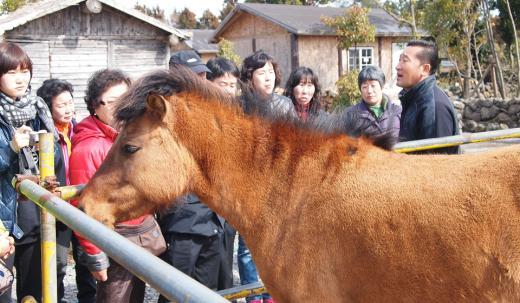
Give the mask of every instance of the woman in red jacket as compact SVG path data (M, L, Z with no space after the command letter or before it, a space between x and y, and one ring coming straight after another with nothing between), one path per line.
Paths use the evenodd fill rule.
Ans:
M81 184L89 181L104 160L118 133L114 126L113 111L115 103L127 90L131 80L120 70L105 69L97 72L91 77L88 83L85 99L90 115L79 123L75 129L75 134L72 140L72 152L69 165L71 184ZM79 241L84 252L79 260L87 267L98 282L96 302L143 302L144 296L145 284L120 265L113 261L109 263L109 259L101 250L84 238L79 235ZM138 218L116 224L115 231L137 244L149 250L156 255L162 252L166 247L158 226L153 216L147 215Z

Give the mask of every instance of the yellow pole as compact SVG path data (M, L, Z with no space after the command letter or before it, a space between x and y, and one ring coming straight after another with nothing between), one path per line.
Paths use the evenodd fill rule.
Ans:
M42 303L57 303L57 277L56 244L56 232L55 219L46 209L42 208L40 217L41 221L40 229L41 235L41 256L42 278ZM39 136L39 154L40 180L43 181L46 177L55 175L54 170L54 138L52 133L41 133Z

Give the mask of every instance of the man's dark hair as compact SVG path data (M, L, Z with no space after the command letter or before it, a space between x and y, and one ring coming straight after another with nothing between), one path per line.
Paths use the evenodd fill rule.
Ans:
M206 78L211 81L212 81L223 76L227 73L237 78L241 76L238 68L235 63L225 58L221 57L211 58L206 64L206 68L207 66L212 72L206 74Z
M124 83L130 87L131 80L125 73L120 70L116 69L103 69L96 72L92 75L88 81L84 99L86 103L90 114L93 115L95 114L95 109L99 106L101 101L100 96L113 86Z
M243 83L247 85L251 85L252 81L252 76L254 71L265 66L269 62L272 64L275 72L275 87L279 86L281 79L281 73L277 64L272 57L262 50L259 50L244 59L242 66L240 79Z
M52 99L57 96L64 92L70 92L71 96L73 93L73 88L72 84L65 80L57 79L48 79L43 82L41 87L37 90L36 94L43 99L49 108L52 109Z
M421 47L422 51L417 54L418 58L422 64L430 64L431 67L430 72L430 76L436 73L439 63L438 49L436 44L432 41L420 40L413 40L408 42L406 46L415 47Z

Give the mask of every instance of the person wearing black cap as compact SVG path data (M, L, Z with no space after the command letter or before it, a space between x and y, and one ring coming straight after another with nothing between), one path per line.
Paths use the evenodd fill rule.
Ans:
M178 199L177 203L159 215L158 221L165 239L168 244L167 251L160 257L165 261L210 289L217 290L221 255L222 243L221 239L225 220L215 213L194 194L190 193ZM179 51L172 55L169 62L170 68L175 64L180 64L188 67L206 80L206 73L211 72L204 64L198 55L193 51ZM166 298L160 296L158 302L168 302Z
M170 68L174 64L180 64L190 68L194 72L201 78L206 79L206 73L212 73L206 66L196 52L192 50L183 50L175 53L170 57L169 64Z

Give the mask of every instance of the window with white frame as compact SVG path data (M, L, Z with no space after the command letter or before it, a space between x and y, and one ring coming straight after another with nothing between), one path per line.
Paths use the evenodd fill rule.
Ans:
M369 65L373 65L374 60L373 59L373 47L358 47L356 48L350 48L348 52L348 66L349 70L357 69L360 70L364 67Z

